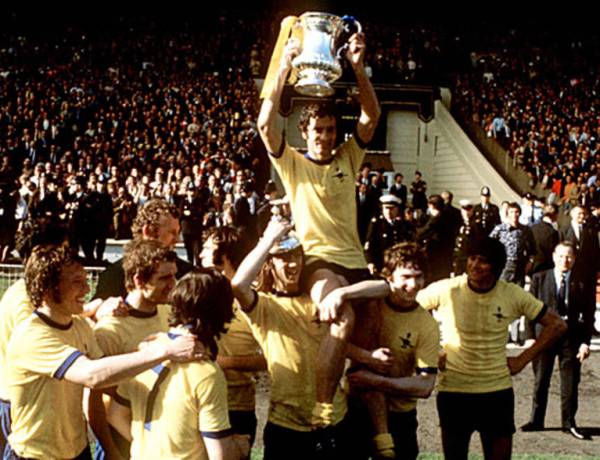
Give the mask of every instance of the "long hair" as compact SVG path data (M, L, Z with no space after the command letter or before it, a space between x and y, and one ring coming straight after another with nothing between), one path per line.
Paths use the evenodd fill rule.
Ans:
M64 246L50 245L38 245L33 250L25 266L25 283L27 293L33 305L36 309L42 306L45 297L49 292L54 300L60 301L60 293L59 289L60 277L64 268L74 263L80 263L73 251L69 248Z
M213 358L217 356L217 341L220 335L226 331L226 325L234 318L233 307L233 294L229 280L222 274L216 270L203 268L190 272L180 279L170 294L171 314L169 323L172 327L182 325L190 327L190 331L208 348Z

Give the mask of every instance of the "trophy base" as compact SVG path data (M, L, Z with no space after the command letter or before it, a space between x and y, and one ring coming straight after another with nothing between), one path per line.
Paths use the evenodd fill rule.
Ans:
M328 97L334 95L334 90L328 82L322 79L316 78L304 78L298 81L294 87L297 92L301 94L306 96L319 97Z

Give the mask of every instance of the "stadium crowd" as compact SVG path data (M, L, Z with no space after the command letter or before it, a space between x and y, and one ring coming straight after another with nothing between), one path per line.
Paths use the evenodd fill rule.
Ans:
M600 206L597 195L580 200L581 187L592 179L596 134L591 104L578 104L586 79L553 90L570 102L542 110L541 95L552 97L548 81L529 70L530 82L522 87L494 67L486 67L486 83L475 83L478 67L456 87L458 104L504 143L536 180L566 182L555 195L565 199L572 221L558 232L556 205L537 209L532 196L500 208L492 203L490 187L481 188L481 204L462 200L455 208L451 191L428 196L426 180L418 170L408 188L401 173L390 184L363 159L382 112L370 77L410 82L431 79L445 47L436 33L414 27L402 38L392 27L370 28L351 36L344 58L357 83L360 113L354 134L337 145L335 108L326 103L306 105L297 126L308 147L305 156L289 144L276 119L297 43L288 41L271 89L260 105L253 78L264 73L266 44L276 32L268 23L217 16L198 34L184 27L158 34L156 28L121 25L116 35L89 37L73 31L52 41L11 35L1 58L0 117L2 256L5 260L17 245L25 266L24 279L12 284L0 302L0 412L4 458L90 458L86 420L96 436L96 457L246 459L257 428L252 372L267 370L271 381L270 408L264 435L265 459L416 458L419 451L417 436L417 398L428 398L435 386L444 452L448 458L466 458L472 433L479 431L487 458L510 458L515 427L512 377L532 361L536 378L531 421L523 431L543 430L551 366L557 355L561 362L562 429L577 439L587 439L574 422L581 365L589 355L594 313ZM93 302L83 305L89 289L78 252L81 247L86 262L102 263L107 237L130 239L121 258L102 272ZM514 357L505 358L508 327L524 316L531 342ZM259 159L264 150L283 183L285 199L262 174ZM563 133L552 128L558 116L577 118ZM172 252L181 232L187 253L187 262ZM515 105L525 110L500 124L495 114L513 114ZM532 277L532 293L524 291L525 276ZM346 357L354 364L344 376ZM474 96L483 87L485 99Z

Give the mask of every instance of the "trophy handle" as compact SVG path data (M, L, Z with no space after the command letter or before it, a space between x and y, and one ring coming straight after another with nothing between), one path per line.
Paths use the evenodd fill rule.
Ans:
M345 30L349 32L349 30L350 26L354 25L357 29L357 33L362 33L362 26L358 20L354 17L352 16L346 15L341 18L344 23Z
M350 27L354 25L357 29L356 33L362 33L362 26L358 20L352 16L346 15L341 18L343 22L343 27L346 32L350 32ZM349 46L348 42L344 43L338 50L336 54L337 59L341 61L343 53L347 50Z

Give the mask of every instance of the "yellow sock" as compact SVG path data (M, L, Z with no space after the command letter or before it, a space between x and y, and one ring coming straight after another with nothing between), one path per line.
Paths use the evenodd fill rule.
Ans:
M312 425L319 427L324 427L329 426L333 424L333 416L334 408L332 403L327 403L317 402L314 407L312 413Z
M390 433L382 433L377 435L373 438L375 449L375 453L377 457L382 458L395 458L395 454L394 443L393 439Z

